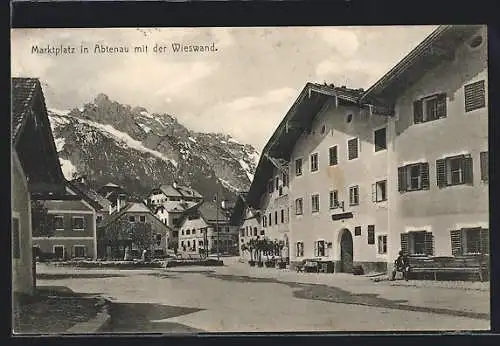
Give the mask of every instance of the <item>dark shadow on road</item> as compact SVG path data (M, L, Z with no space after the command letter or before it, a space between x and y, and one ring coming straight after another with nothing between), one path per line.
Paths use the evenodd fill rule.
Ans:
M318 300L335 303L350 304L401 310L417 312L422 312L446 315L459 317L463 317L486 320L490 320L490 315L486 313L480 313L442 308L438 308L408 305L406 300L393 300L382 298L377 294L355 294L339 288L320 284L308 284L280 281L276 279L268 278L259 278L244 276L227 275L217 274L207 274L208 277L219 279L245 283L249 282L272 283L282 284L294 288L301 288L293 292L294 297L305 299Z
M155 320L161 320L189 314L203 310L204 309L186 307L144 303L117 303L113 302L110 309L111 319L111 324L100 332L107 333L195 333L204 332L204 330L193 328L179 323L167 322L152 322Z
M80 279L78 278L85 279L104 278L121 277L126 277L126 275L120 274L116 274L94 273L84 273L58 274L38 273L36 276L37 279L46 280L50 280L73 279Z

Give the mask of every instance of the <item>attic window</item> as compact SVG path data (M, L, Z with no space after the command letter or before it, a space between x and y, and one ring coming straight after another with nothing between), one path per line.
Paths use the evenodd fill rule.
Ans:
M350 123L352 121L353 115L352 114L348 114L346 120L347 123Z
M326 130L326 126L324 124L321 129L321 134L324 134Z
M474 48L478 48L482 43L483 41L483 37L480 35L476 35L478 36L473 37L469 43L469 46L474 49Z

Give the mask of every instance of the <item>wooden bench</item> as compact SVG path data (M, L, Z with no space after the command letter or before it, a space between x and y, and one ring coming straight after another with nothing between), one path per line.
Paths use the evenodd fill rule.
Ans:
M426 273L433 274L434 280L437 280L437 273L454 273L475 274L479 276L480 281L483 281L489 270L489 262L487 256L474 256L455 257L409 257L409 266L410 264L409 276L413 273Z
M319 260L311 259L307 259L302 261L296 268L297 272L314 272L319 273L320 267L320 265Z

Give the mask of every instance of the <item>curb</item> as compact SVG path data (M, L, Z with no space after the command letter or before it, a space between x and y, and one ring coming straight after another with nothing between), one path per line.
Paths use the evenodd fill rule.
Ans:
M109 307L108 307L111 302L108 298L101 298L98 304L102 306L101 311L97 315L97 316L90 320L85 322L79 323L67 330L65 333L72 334L82 334L97 333L106 327L111 323L111 316L109 312Z

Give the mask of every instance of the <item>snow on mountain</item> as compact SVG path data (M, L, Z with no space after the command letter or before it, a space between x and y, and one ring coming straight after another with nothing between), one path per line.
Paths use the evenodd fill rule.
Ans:
M64 177L69 180L73 179L73 176L76 172L77 174L77 168L72 164L70 160L68 160L60 158L61 167Z
M113 137L117 141L122 143L131 148L138 150L142 152L149 153L163 160L171 162L177 168L177 162L172 159L167 157L159 152L145 147L140 141L134 140L131 136L116 129L110 125L105 125L88 120L78 119L79 122L82 122L99 129Z

